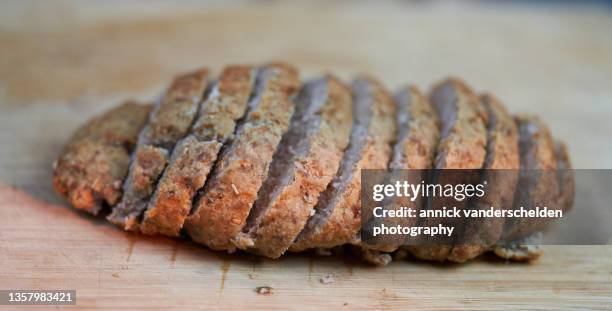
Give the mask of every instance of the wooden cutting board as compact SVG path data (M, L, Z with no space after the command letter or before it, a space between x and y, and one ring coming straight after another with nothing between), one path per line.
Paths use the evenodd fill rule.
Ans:
M296 64L307 78L328 70L346 79L358 72L371 72L392 88L411 82L424 88L448 74L463 77L479 91L493 90L512 111L539 113L550 125L554 134L568 142L576 168L612 168L611 122L612 108L612 44L610 15L594 6L582 9L445 3L427 4L401 2L286 4L275 6L266 2L236 6L184 2L181 6L155 1L115 5L102 2L85 5L70 1L48 2L3 2L0 6L0 200L0 289L77 289L77 307L111 309L138 307L149 309L195 308L324 309L498 309L609 308L612 304L612 248L603 246L547 247L543 259L533 264L507 263L488 256L465 265L441 265L407 260L397 261L384 268L369 267L349 258L290 255L275 261L243 255L231 255L210 251L187 241L124 233L103 221L75 211L54 194L50 185L51 165L70 133L85 119L129 97L152 99L176 73L205 64L216 70L229 63L259 63L278 58ZM260 295L254 290L261 285L273 287L270 295ZM325 284L320 279L330 277L333 282Z

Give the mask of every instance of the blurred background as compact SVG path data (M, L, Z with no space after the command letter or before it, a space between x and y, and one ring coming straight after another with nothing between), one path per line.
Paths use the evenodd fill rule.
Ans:
M5 148L0 152L0 178L17 185L33 180L49 180L50 164L72 131L87 118L127 98L150 99L160 92L174 74L201 66L209 66L217 72L229 63L260 63L272 60L283 60L296 65L306 79L328 71L348 80L356 73L366 72L376 76L392 90L404 84L415 84L425 90L437 81L449 75L461 77L479 92L493 92L514 112L538 113L549 124L555 136L568 142L574 164L577 168L612 168L611 122L612 112L612 5L605 1L261 1L92 1L59 0L55 1L1 1L0 6L0 141Z

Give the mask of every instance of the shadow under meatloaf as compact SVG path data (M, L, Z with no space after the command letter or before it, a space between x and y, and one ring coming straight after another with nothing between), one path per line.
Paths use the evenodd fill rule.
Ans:
M283 134L287 131L294 106L292 98L299 87L299 79L297 70L286 64L274 63L259 69L256 77L254 94L249 101L245 118L237 127L235 137L222 151L204 188L194 203L194 209L191 215L186 219L185 228L187 232L196 242L204 244L213 249L234 251L234 240L244 226L250 210L257 197L257 193L268 173L270 163Z
M175 237L179 235L181 228L192 207L192 201L197 191L202 188L221 148L234 133L236 121L244 115L254 82L254 69L247 66L230 66L223 71L202 106L189 135L181 140L174 149L170 160L149 203L140 228L143 233L150 234L162 234Z
M437 111L441 124L441 139L437 149L435 164L435 169L481 169L485 161L487 137L485 125L487 116L477 97L471 89L458 79L448 78L433 88L429 99ZM427 240L415 245L407 247L411 254L419 259L441 261L447 260L452 250L452 241L440 241L430 237L421 236ZM425 208L448 206L455 206L459 209L465 208L465 201L461 202L455 201L451 198L437 197L427 199ZM428 218L421 218L419 226L436 226L440 223L440 219ZM430 183L437 184L444 184L458 181L448 181L442 180L435 175ZM472 183L471 176L467 176L461 183Z
M484 197L474 197L468 201L468 209L486 209L493 207L499 210L512 208L513 201L518 177L519 161L518 132L515 122L502 103L492 95L488 94L479 97L488 114L487 135L487 154L479 182L487 182L486 190ZM461 240L468 244L454 246L448 257L448 261L463 262L472 259L491 249L499 239L503 232L505 219L492 217L471 222L466 218L463 232L458 232Z
M291 120L289 131L284 135L274 155L268 176L258 193L258 197L236 244L241 248L246 246L247 250L273 258L280 257L289 247L304 226L311 213L319 195L327 186L333 177L339 166L343 151L348 143L351 124L351 95L349 89L333 76L328 75L304 84L296 100L296 109Z
M560 191L559 195L555 201L555 208L560 208L565 212L571 209L574 202L575 188L573 172L566 145L559 141L555 143L555 152L557 163L557 168L556 172L557 180ZM515 261L527 261L534 260L541 256L542 250L538 244L542 242L542 236L540 232L535 232L525 238L520 238L514 241L501 243L494 250L495 254L502 258Z
M123 196L121 202L114 207L112 213L106 218L111 222L127 230L138 231L140 219L155 188L157 181L167 165L169 154L178 140L185 136L192 124L203 96L207 83L208 70L202 69L177 77L154 108L146 125L139 136L136 150L132 156L128 175L123 185Z
M425 170L433 167L436 148L439 140L439 124L437 115L426 97L414 86L402 88L395 96L396 110L396 121L398 129L393 150L393 154L389 166L390 174L398 177L391 180L407 180L413 183L419 183L424 177ZM364 248L388 252L393 252L407 241L403 235L395 235L394 237L382 236L382 238L373 237L363 244ZM388 209L410 208L418 213L422 205L422 201L420 197L413 201L408 197L403 196L383 201L382 206ZM406 217L381 219L373 217L363 228L370 228L378 225L382 221L386 226L393 227L399 226L410 227L416 225L417 217L410 218Z
M89 121L84 125L78 128L65 147L54 165L53 184L56 191L64 196L74 208L82 210L97 215L105 204L111 206L117 203L121 197L121 185L127 173L130 159L130 155L136 143L138 135L145 123L151 109L151 105L142 105L135 102L126 102Z
M353 123L349 140L349 145L344 154L337 173L329 185L319 196L315 209L315 213L308 219L307 224L290 247L290 251L301 251L312 248L330 248L349 243L358 244L361 224L361 208L360 201L361 169L386 169L392 152L391 144L395 136L395 122L394 118L395 110L393 99L378 81L370 77L363 76L358 78L352 83L353 102Z

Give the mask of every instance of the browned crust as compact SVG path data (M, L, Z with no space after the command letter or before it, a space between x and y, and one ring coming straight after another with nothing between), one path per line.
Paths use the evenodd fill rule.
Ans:
M474 92L461 80L454 78L449 78L434 87L429 98L439 114L442 129L440 142L437 148L436 162L435 169L482 169L486 154L486 130L485 126L487 116ZM420 259L442 261L446 260L453 247L449 245L420 245L407 247L412 255ZM449 107L457 113L452 124L443 118L442 111ZM440 203L433 206L442 206ZM463 208L461 205L456 207Z
M208 69L200 69L198 70L175 78L163 97L153 111L148 123L141 133L138 139L138 148L131 162L128 175L123 185L124 194L120 203L114 207L112 212L106 219L126 230L138 230L139 226L138 222L155 188L157 182L168 162L168 156L174 146L187 132L195 117L207 84Z
M292 159L293 172L289 179L289 183L275 195L265 208L265 212L257 219L258 223L241 238L253 240L246 243L243 242L238 245L253 245L249 250L273 258L279 257L285 252L302 229L311 213L319 195L327 186L338 169L343 151L348 143L351 124L351 94L349 89L333 76L329 75L324 78L327 91L325 101L317 111L312 113L320 116L319 128L309 137L299 138L308 140L299 143L309 143L309 150L305 156L299 156ZM287 136L297 134L303 126L299 126L306 115L295 117ZM285 145L280 147L281 154L290 153L289 149L282 153L282 149L293 148L289 142L282 140Z
M487 181L487 188L494 190L487 191L484 197L469 201L470 208L488 208L492 206L501 209L511 209L517 180L519 165L518 132L515 122L500 101L491 94L481 95L481 101L488 113L487 138L487 154L481 181ZM464 262L474 258L491 249L503 232L504 224L504 218L491 218L484 221L468 223L462 235L462 239L469 241L481 241L482 243L455 246L447 259L455 262ZM489 170L503 170L495 172Z
M376 79L366 76L357 78L368 83L373 95L372 112L372 118L368 134L366 145L363 150L361 159L354 168L355 172L345 190L339 199L330 216L322 227L316 232L302 240L297 241L290 247L290 251L300 251L311 248L328 248L349 243L359 243L358 235L361 225L361 206L360 201L361 169L386 169L390 160L392 151L391 144L395 136L396 127L394 118L395 110L394 102L391 96Z
M247 107L248 101L254 87L255 73L255 68L251 66L237 65L226 67L221 74L215 88L206 103L202 105L201 112L191 131L200 141L210 141L215 140L221 142L225 142L233 137L237 121L244 116Z
M163 147L171 151L175 144L187 134L195 118L205 90L208 83L207 79L209 72L207 68L203 68L186 74L181 75L174 79L172 83L164 95L162 101L148 125L147 131L143 132L147 143L153 145Z
M486 154L486 113L483 109L478 98L472 90L461 80L454 78L450 78L435 87L432 96L435 97L436 90L441 90L446 87L457 96L457 117L449 134L442 137L438 146L437 151L436 168L443 169L480 169L484 162ZM432 104L436 99L432 98Z
M173 153L169 166L165 171L149 203L140 228L144 234L162 234L177 237L191 209L193 199L198 189L203 187L221 148L227 139L233 135L236 120L242 117L247 107L247 102L253 86L253 68L246 66L230 66L223 71L217 83L202 106L200 113L189 136L179 142Z
M520 164L519 160L518 131L515 122L502 103L495 97L491 94L486 94L481 96L482 102L485 106L489 115L488 142L487 149L488 153L484 168L494 170L519 169Z
M99 213L104 204L115 205L122 195L121 184L127 173L131 152L136 143L138 134L144 125L151 108L151 105L141 105L134 102L127 102L105 113L90 120L78 129L67 144L54 165L53 182L54 188L67 199L74 208L86 211L95 215Z
M261 69L266 81L254 100L259 100L259 104L247 114L245 121L239 128L233 141L221 155L218 160L206 188L196 204L194 213L188 217L185 225L188 232L193 239L214 249L234 250L232 242L244 226L249 212L266 175L274 152L282 136L288 128L291 115L294 108L291 98L299 86L298 73L294 68L286 64L277 63L268 65Z

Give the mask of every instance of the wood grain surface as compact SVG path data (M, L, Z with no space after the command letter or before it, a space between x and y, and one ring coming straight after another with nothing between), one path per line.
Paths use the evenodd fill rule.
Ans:
M220 308L295 309L545 309L609 309L612 305L612 248L603 246L547 247L542 260L532 264L507 263L488 256L466 265L440 265L409 260L396 261L386 268L371 268L347 257L334 258L292 254L276 261L210 251L191 242L124 233L103 221L72 210L51 190L51 165L71 132L87 118L128 98L150 99L157 95L173 75L205 64L218 71L228 63L259 63L279 58L297 65L305 79L330 70L346 80L358 72L371 72L393 89L410 82L423 88L448 75L463 77L479 91L493 91L512 111L538 113L549 123L555 136L567 141L576 168L612 168L611 118L612 112L612 16L608 7L489 4L478 2L339 2L279 3L275 1L236 3L186 1L179 5L161 1L109 2L48 1L8 1L0 3L0 248L0 289L77 289L77 308L126 309ZM270 295L256 294L257 286L273 287ZM329 275L335 281L324 285L320 279Z

